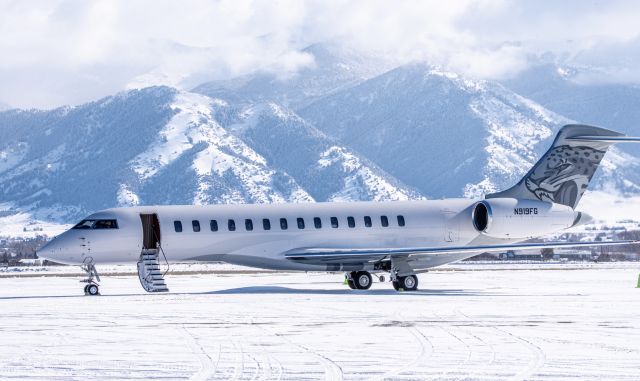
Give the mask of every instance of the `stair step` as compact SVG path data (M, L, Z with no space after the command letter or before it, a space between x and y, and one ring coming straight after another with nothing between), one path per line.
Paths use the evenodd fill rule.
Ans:
M144 289L149 292L168 292L169 290L165 282L164 273L161 269L159 253L159 250L153 249L143 249L141 253L140 261L138 269L139 273L139 277Z

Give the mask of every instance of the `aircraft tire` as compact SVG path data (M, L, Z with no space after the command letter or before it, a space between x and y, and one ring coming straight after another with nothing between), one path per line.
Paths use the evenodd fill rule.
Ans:
M392 285L395 290L398 291L400 290L400 285L398 281L392 281Z
M418 288L418 279L416 275L408 275L410 276L399 277L399 287L403 289L405 291L416 291Z
M353 279L356 288L362 290L366 290L370 288L373 281L370 273L366 271L360 271L356 273Z
M347 283L350 288L350 289L355 290L356 288L355 282L352 280L351 279L347 279Z
M89 285L88 285L86 289L88 294L92 296L98 295L99 293L99 288L97 285L93 284Z

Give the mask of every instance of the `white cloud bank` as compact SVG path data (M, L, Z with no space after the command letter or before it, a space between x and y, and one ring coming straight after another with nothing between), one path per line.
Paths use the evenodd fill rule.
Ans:
M548 52L582 63L593 63L608 69L618 81L640 81L640 22L640 1L490 1L486 0L428 1L206 1L202 0L184 1L140 0L136 1L0 1L0 101L19 107L49 107L83 102L127 88L160 83L188 89L206 80L228 78L260 69L288 75L313 62L313 57L299 51L310 44L329 40L347 44L355 49L383 52L404 61L423 60L475 77L498 78L514 74L526 67L532 58Z

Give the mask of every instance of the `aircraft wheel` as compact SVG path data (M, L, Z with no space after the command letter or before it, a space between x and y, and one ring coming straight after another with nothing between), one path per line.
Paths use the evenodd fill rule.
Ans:
M86 289L87 293L92 296L98 295L99 293L99 288L98 286L94 284L91 284L86 287Z
M416 291L418 287L418 279L416 275L408 275L410 276L399 277L398 281L399 285L399 287L405 291Z
M401 290L400 289L400 283L396 280L397 281L392 281L393 288L397 291Z
M86 296L88 293L88 289L89 285L88 284L84 286L84 292Z
M372 283L372 277L370 273L366 271L360 271L355 274L355 277L352 277L354 281L355 285L357 289L366 290L370 288Z

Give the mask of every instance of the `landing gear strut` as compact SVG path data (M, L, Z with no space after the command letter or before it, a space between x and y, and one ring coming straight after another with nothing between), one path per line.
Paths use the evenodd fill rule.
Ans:
M372 277L370 273L366 271L354 271L350 273L345 275L347 283L351 289L355 289L366 290L370 288L373 281Z
M87 278L80 281L82 283L87 283L84 287L84 294L92 296L99 295L99 286L100 278L94 265L92 261L87 261L80 266L83 271L87 274Z

